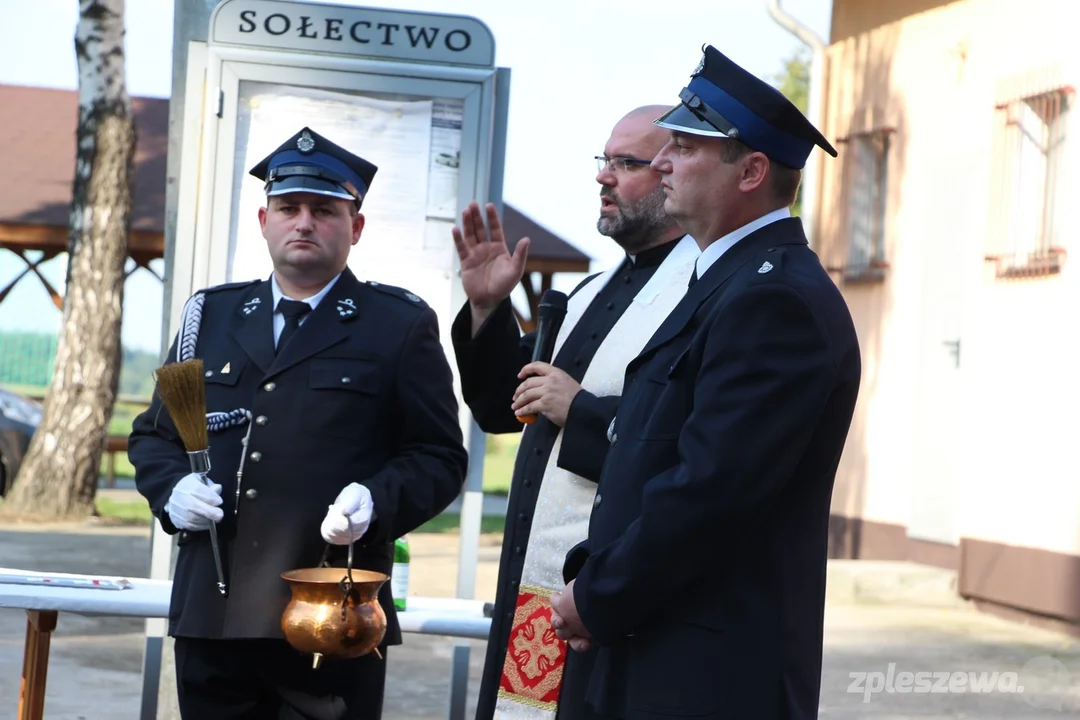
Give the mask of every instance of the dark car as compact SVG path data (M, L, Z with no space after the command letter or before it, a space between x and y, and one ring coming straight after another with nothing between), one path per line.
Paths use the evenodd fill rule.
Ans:
M32 436L41 421L43 407L35 401L0 387L0 496L4 495L13 482L29 445Z

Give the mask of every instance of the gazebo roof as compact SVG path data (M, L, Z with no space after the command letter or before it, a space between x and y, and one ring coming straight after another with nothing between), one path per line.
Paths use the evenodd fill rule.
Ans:
M78 98L77 91L0 84L0 154L9 180L0 196L0 247L19 251L40 250L50 257L67 250L68 226L76 149ZM132 97L137 136L130 256L140 265L146 267L152 259L163 258L169 99ZM532 240L527 271L547 275L557 272L587 272L591 258L510 205L504 205L504 224L512 243L526 234Z
M8 180L0 197L0 245L7 248L63 252L67 249L69 217L76 151L76 132L78 117L78 97L75 91L8 85L0 85L0 152ZM168 100L137 97L132 99L137 131L132 227L129 255L144 267L152 259L163 256L163 226L165 211L166 156L168 136Z

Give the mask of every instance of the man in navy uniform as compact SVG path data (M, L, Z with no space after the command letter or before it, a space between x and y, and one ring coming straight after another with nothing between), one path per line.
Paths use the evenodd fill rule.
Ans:
M565 592L552 599L556 632L573 646L600 648L586 698L602 716L624 720L667 717L803 719L818 716L828 527L832 486L860 387L861 361L854 325L842 296L809 247L800 220L788 216L806 159L816 144L834 156L835 150L792 104L776 91L710 46L676 106L655 121L672 135L654 160L667 194L665 208L703 247L687 294L628 367L586 540L567 554Z
M467 464L449 364L439 340L436 313L417 296L400 288L358 281L345 264L351 247L359 240L365 219L359 210L376 172L375 166L305 127L249 171L265 183L267 203L257 216L275 269L269 279L207 288L190 298L167 362L199 358L204 362L213 483L207 486L191 473L184 447L158 396L133 425L129 449L138 487L166 532L180 535L168 629L175 647L180 709L185 720L280 718L375 720L381 716L387 646L402 642L388 582L378 595L389 624L380 652L351 660L324 660L320 667L285 643L279 623L291 592L280 573L321 563L344 567L350 540L354 540L354 567L391 574L394 540L438 514L461 492ZM219 594L208 527L216 522L229 593Z
M571 653L553 637L544 649L526 639L549 637L533 629L547 619L519 608L545 603L551 592L562 588L561 567L567 550L585 536L597 479L608 447L606 432L617 408L623 369L682 296L699 251L696 244L665 211L660 175L649 166L668 134L651 122L666 106L643 106L630 111L615 124L601 156L597 157L601 201L597 230L613 240L627 253L617 266L587 278L571 293L558 344L550 363L530 363L537 333L522 335L508 298L523 276L529 239L521 238L510 255L495 207L487 206L490 241L477 203L463 211L461 227L453 229L467 300L450 328L464 396L480 427L490 433L520 432L525 428L516 415L529 413L538 416L522 435L513 474L492 623L475 720L503 717L570 720L590 720L594 716L581 700L595 653ZM541 673L535 659L540 653L549 658Z

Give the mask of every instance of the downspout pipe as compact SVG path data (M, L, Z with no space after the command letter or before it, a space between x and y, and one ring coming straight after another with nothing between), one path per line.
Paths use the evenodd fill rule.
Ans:
M824 95L824 76L826 43L813 31L782 9L780 0L766 0L766 5L770 15L775 22L793 35L810 49L812 53L810 71L807 116L811 123L820 130L822 126L822 111ZM820 175L819 164L822 150L816 149L811 153L803 170L801 214L805 231L811 248L815 248L816 218L819 202L817 187Z

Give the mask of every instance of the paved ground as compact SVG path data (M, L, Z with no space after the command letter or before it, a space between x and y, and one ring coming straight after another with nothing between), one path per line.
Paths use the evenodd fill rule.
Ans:
M916 602L864 604L840 597L829 605L820 717L841 720L876 720L977 718L981 720L1077 717L1080 712L1080 641L1003 621L958 606L950 607ZM144 626L139 621L62 615L53 646L45 717L57 720L120 720L139 717ZM104 574L147 575L148 538L146 531L89 526L40 528L0 526L0 566L84 572L90 567ZM389 657L386 720L434 720L446 717L453 640L411 635ZM429 596L453 596L456 585L457 536L413 536L412 592ZM25 620L21 610L0 610L0 720L15 719ZM480 553L476 597L492 598L497 568L497 538L486 538ZM471 640L470 714L475 704L484 643ZM972 692L972 680L989 683L994 691ZM939 673L922 679L902 673Z

